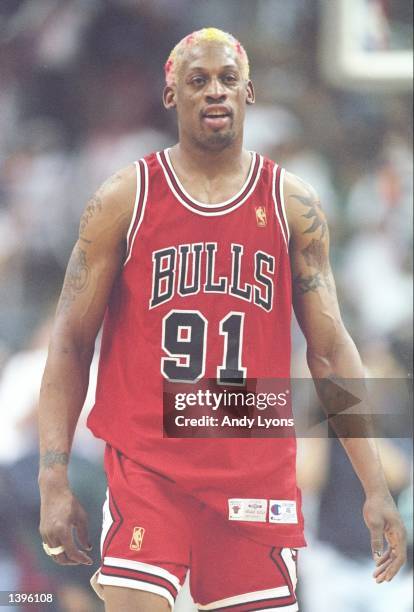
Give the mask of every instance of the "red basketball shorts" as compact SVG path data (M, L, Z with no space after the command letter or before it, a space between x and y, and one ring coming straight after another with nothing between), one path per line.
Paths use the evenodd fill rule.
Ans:
M193 497L183 492L177 485L155 473L146 470L108 446L105 455L105 466L108 482L108 492L104 508L103 527L101 541L102 565L91 581L98 595L103 596L103 584L143 590L164 596L173 608L175 599L189 568L191 593L199 610L238 612L252 612L276 610L280 612L296 612L298 608L295 595L297 550L264 546L240 535L236 528L227 524L226 520Z

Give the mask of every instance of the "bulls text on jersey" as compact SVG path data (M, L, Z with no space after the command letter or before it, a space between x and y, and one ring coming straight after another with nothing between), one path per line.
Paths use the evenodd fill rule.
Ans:
M200 292L228 294L239 299L251 302L269 313L273 307L275 260L274 256L259 250L255 251L253 264L254 272L254 280L241 284L244 248L241 244L230 243L231 261L227 275L216 276L215 271L216 259L218 252L218 244L213 242L190 244L181 244L177 246L171 246L152 252L152 294L149 305L154 308L170 300L177 294L182 297L196 294Z

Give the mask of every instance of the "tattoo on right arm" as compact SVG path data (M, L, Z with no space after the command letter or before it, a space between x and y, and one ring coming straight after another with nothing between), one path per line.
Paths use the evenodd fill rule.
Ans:
M69 457L68 453L49 450L40 456L40 466L43 468L51 468L57 465L67 465L69 461Z

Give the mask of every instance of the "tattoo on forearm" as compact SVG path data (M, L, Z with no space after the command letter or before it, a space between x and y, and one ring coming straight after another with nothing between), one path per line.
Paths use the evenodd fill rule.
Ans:
M91 218L98 212L102 210L102 201L100 197L95 194L89 201L87 206L80 220L79 233L80 238L86 241L83 235L86 229Z
M86 252L78 246L75 249L70 259L59 304L59 309L67 309L70 305L75 300L77 295L83 292L87 287L89 283L89 267L87 263Z
M43 468L51 468L56 465L67 465L69 461L69 457L68 453L55 451L46 451L40 458L40 466Z

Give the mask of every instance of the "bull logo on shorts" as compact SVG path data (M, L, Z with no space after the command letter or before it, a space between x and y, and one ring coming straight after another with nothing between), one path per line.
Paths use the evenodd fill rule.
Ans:
M145 529L142 527L134 527L132 537L129 548L132 550L138 551L141 550L143 539L145 533Z

